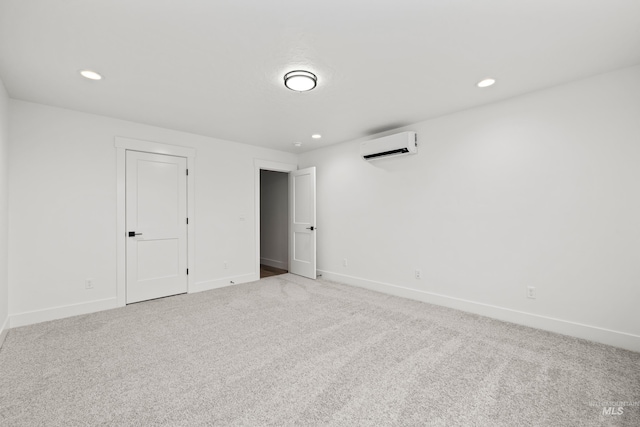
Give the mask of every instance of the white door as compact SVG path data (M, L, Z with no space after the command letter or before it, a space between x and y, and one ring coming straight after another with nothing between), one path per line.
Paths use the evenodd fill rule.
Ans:
M186 158L173 156L132 151L126 151L126 214L127 236L127 260L126 303L132 303L187 292L187 181Z
M290 186L291 205L290 224L290 272L299 275L316 280L316 184L315 167L290 172Z

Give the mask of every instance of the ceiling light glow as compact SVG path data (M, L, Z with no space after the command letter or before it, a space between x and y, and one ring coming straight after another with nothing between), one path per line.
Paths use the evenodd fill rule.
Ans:
M300 142L295 142L292 144L296 147L299 147L303 144Z
M312 137L314 139L319 139L323 137L319 134L313 134Z
M317 79L316 75L310 72L301 70L296 70L287 73L284 77L284 83L286 87L294 91L302 92L311 90L315 88L317 83Z
M482 88L483 88L491 86L496 83L496 80L492 78L486 78L477 83L477 87Z
M80 74L84 77L91 80L100 80L104 77L98 73L94 71L88 70L82 70L81 69Z

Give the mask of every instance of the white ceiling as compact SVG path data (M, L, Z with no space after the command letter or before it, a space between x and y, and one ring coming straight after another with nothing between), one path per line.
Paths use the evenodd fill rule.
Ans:
M57 106L246 143L297 152L352 139L610 70L640 63L640 0L340 0L179 0L0 0L0 76L12 98ZM310 93L295 93L283 87L283 75L288 71L302 68L318 74L318 87ZM105 75L104 81L92 82L79 77L78 69L93 69ZM477 89L474 83L489 75L499 82L488 89ZM311 133L322 133L323 140L311 140ZM304 144L300 149L291 145L298 140Z

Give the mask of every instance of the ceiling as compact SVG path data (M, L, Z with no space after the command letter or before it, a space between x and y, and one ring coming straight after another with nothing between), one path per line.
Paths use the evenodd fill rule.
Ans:
M640 0L548 0L526 1L502 0L321 0L178 0L0 0L0 75L11 97L224 139L294 152L301 152L352 139L581 78L640 63ZM293 69L306 69L318 75L318 87L311 92L297 93L283 87L283 74ZM106 76L99 83L83 79L77 71L90 68ZM497 78L497 85L479 90L474 84L486 77ZM311 140L312 133L322 133L323 139Z

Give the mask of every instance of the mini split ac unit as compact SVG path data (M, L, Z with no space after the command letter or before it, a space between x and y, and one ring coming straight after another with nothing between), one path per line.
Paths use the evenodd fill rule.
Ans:
M417 154L417 133L408 131L364 142L361 143L361 155L366 160L373 160L409 154Z

